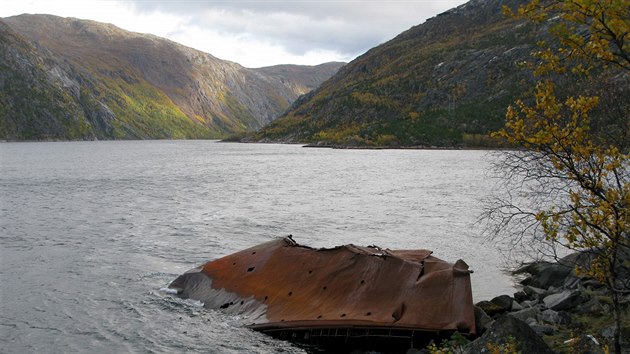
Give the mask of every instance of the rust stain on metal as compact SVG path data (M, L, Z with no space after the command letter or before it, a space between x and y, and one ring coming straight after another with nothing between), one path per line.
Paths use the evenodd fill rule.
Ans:
M432 256L429 250L387 250L375 246L365 247L348 245L327 249L316 249L298 245L290 236L262 244L207 263L178 277L169 287L176 290L180 296L203 301L206 307L227 309L247 316L251 328L264 331L276 329L305 328L309 329L343 327L389 328L428 331L458 330L465 333L475 333L474 311L468 266L462 259L452 264Z

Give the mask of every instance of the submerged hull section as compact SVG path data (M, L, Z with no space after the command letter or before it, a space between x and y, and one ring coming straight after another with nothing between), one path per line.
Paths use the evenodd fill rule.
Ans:
M412 334L416 331L459 331L463 333L475 333L474 311L468 266L461 260L451 264L434 257L429 250L385 250L374 246L366 247L347 245L329 249L315 249L299 245L288 237L268 242L207 263L180 276L169 285L179 296L203 301L205 307L219 309L242 315L248 327L266 332L291 330L304 332L306 336L332 329L359 329L374 333L385 330L405 331Z

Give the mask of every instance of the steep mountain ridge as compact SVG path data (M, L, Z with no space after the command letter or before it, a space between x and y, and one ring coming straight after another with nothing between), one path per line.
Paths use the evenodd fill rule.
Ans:
M274 75L272 69L250 69L156 36L125 31L113 25L93 21L44 15L22 15L3 19L9 29L20 35L22 39L47 50L49 60L57 60L68 68L72 74L67 76L72 87L79 87L112 112L114 117L110 132L102 132L94 125L83 138L208 138L257 129L273 120L301 94L334 73L341 63L320 67L300 67L296 69L303 77L296 75L290 78ZM7 138L38 138L37 135L25 137L7 131ZM6 42L9 35L5 26L1 40ZM25 107L13 104L11 114ZM57 138L75 138L53 133ZM13 96L12 101L20 101Z
M301 94L305 94L318 87L323 82L336 73L345 63L339 62L331 62L309 67L298 65L287 64L260 68L254 70L270 76L279 78L282 82Z
M104 138L111 133L111 124L114 114L105 106L100 104L85 90L89 83L83 77L76 75L72 66L59 60L49 51L25 39L0 20L0 105L0 137L31 139L43 139L64 137L68 139L95 138ZM91 108L86 110L83 106Z
M487 133L502 126L506 106L531 86L533 76L520 68L520 62L528 58L536 40L544 37L544 31L532 25L518 22L501 14L502 5L513 7L524 2L520 0L473 0L465 4L441 14L402 33L393 39L370 50L342 68L332 77L315 90L297 100L283 116L258 132L251 140L350 145L439 146L483 145L488 143L485 137Z

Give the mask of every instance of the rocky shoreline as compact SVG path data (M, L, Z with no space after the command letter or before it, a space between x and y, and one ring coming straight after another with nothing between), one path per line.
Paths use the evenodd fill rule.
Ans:
M591 258L589 253L575 253L560 259L557 263L537 262L526 265L513 274L527 274L526 278L521 281L522 289L511 295L500 295L488 301L481 301L475 305L475 313L477 329L481 336L471 342L457 343L453 341L418 351L414 349L414 353L507 353L516 350L522 354L533 353L606 353L613 348L613 335L614 331L611 299L605 287L594 279L577 273L576 267L588 267ZM622 300L622 310L623 316L621 333L623 353L630 353L630 294Z

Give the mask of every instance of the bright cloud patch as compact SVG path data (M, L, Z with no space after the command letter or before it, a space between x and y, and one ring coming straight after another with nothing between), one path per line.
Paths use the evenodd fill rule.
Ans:
M247 1L147 0L8 0L0 8L0 18L25 13L40 13L94 20L113 24L127 30L158 35L209 53L219 58L233 61L248 67L256 67L290 63L313 65L329 61L349 61L371 48L392 38L399 33L439 13L465 2L464 0L404 0L358 1L354 0L338 1Z

